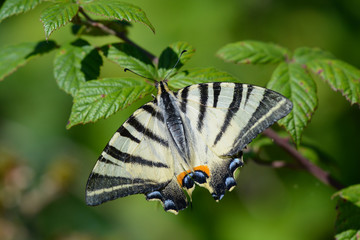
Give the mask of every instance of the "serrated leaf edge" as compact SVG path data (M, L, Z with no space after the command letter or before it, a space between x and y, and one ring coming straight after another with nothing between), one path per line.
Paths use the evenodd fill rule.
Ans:
M222 47L216 52L216 56L223 60L224 61L230 63L239 64L237 65L246 64L259 65L264 64L262 65L269 64L279 64L279 63L288 61L288 58L289 60L291 56L291 52L286 48L276 44L275 43L258 41L252 40L243 40L245 41L240 41L226 44L226 45ZM256 43L268 45L277 48L281 51L282 50L284 50L284 54L283 55L284 59L283 60L279 59L279 60L273 62L259 63L254 63L249 60L249 57L241 61L236 62L236 61L228 59L226 59L223 57L223 53L221 53L221 50L230 45L241 44L245 45L249 43ZM252 55L250 56L256 55L256 53L255 53Z
M0 19L0 23L4 20L15 15L19 15L27 12L32 10L37 6L46 0L40 0L39 3L36 4L32 7L26 10L23 10L19 12L9 15L7 17ZM4 6L5 2L4 3L1 7L0 10L1 12L1 10Z
M144 13L145 18L148 20L148 23L142 22L144 21L139 20L131 19L133 20L128 20L124 18L111 17L104 14L98 13L92 12L94 11L86 10L86 12L87 12L95 15L104 17L110 19L114 19L122 21L132 22L141 23L150 28L150 30L154 33L155 33L155 29L154 27L149 20L145 12L140 8L134 5L127 3L128 4L140 9L140 11ZM83 4L79 6L85 11L85 9L83 7L84 4Z
M62 24L61 24L50 32L48 34L46 31L45 24L41 17L42 13L40 16L40 22L42 23L45 33L45 39L48 40L51 34L56 30L66 25L70 22L71 22L74 17L76 16L79 11L79 6L77 12L70 20L69 19L66 23ZM54 3L53 6L56 5L61 4L61 2L59 3Z
M287 97L293 104L293 108L291 112L286 116L278 121L277 120L277 124L285 129L289 134L291 138L295 144L297 148L300 146L301 139L304 131L310 122L311 122L313 114L315 113L318 107L317 88L315 88L315 92L316 102L314 103L315 107L314 107L312 112L310 113L306 113L306 115L308 114L312 115L305 119L304 125L302 130L299 135L297 128L295 127L297 124L296 125L297 119L293 117L295 116L294 109L295 105L291 97ZM294 130L297 136L293 136L290 131L283 122L285 122L286 118L290 116L291 113L292 117L293 122L294 120ZM305 71L308 76L314 81L314 80L310 74L308 69L306 68L305 67ZM289 67L287 67L287 72L289 72ZM292 86L291 89L290 91L293 92ZM293 63L286 63L288 65ZM315 87L317 83L314 82ZM293 139L295 138L293 137L297 138L299 139ZM290 73L287 74L290 76ZM278 66L279 67L280 63Z
M358 104L356 105L360 105L360 102L352 101L352 99L351 99L349 95L348 97L345 93L343 89L339 89L334 86L333 85L329 80L322 76L321 75L322 71L323 73L323 69L320 73L319 71L315 71L310 67L309 66L311 72L318 77L328 84L332 90L336 92L340 92L343 97L345 97L346 100L350 102L351 105ZM360 73L360 70L355 67L347 63L337 59L318 59L311 61L305 65L311 64L313 62L320 61L318 62L323 62L323 64L329 64L325 62L337 61L341 62L341 63L350 65L350 66L356 68ZM348 75L351 75L351 71L350 74L346 74L346 80L347 82L351 82L351 79L348 78ZM349 72L345 69L342 69L343 72ZM358 97L356 98L360 99L360 93L358 93ZM356 79L359 83L360 86L360 79Z
M126 108L149 95L152 95L149 93L144 92L138 95L140 96L135 100L129 103L129 102L125 104L123 108L120 108L113 113L109 115L107 114L103 117L97 119L84 122L80 122L73 124L72 124L70 120L73 112L73 108L76 102L76 93L75 95L70 115L66 128L68 130L74 126L79 125L84 125L90 123L94 123L100 120L109 118L111 116L118 112L118 111L126 109ZM76 91L78 92L81 88L81 87ZM115 98L114 103L115 101L118 98ZM109 110L110 109L106 110L109 111ZM100 80L102 79L97 79ZM82 84L84 84L83 82Z

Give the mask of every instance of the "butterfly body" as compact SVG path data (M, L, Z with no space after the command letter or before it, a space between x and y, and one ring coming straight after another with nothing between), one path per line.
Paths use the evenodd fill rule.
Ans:
M164 80L158 84L158 93L155 99L138 109L117 131L103 151L89 178L86 191L86 200L88 205L97 205L103 202L128 195L141 193L146 195L147 200L160 200L166 211L176 213L187 206L188 202L185 192L190 196L196 185L207 188L215 200L220 200L227 190L232 190L236 184L233 174L237 168L243 165L242 156L242 151L245 146L262 131L290 112L293 104L280 94L267 89L246 84L232 83L207 83L191 85L173 93Z
M175 98L174 93L169 90L166 83L164 81L160 81L158 89L157 102L160 110L162 110L164 117L164 121L171 139L173 142L172 146L175 146L177 151L180 155L186 162L190 162L190 156L188 142L187 142L184 124L181 116L179 106L178 107L176 96Z

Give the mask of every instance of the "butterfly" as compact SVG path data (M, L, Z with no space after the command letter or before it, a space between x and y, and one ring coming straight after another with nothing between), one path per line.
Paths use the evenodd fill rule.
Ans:
M252 85L226 82L202 83L188 86L176 92L170 91L166 80L157 83L158 92L154 100L137 109L129 118L116 132L104 149L91 173L86 186L86 204L91 205L97 205L110 200L135 194L145 194L147 200L160 200L165 210L177 214L179 210L186 208L196 185L207 188L215 200L221 200L227 190L231 191L236 185L234 174L235 170L243 165L242 151L257 135L290 112L292 108L292 104L290 100L278 93L268 89Z

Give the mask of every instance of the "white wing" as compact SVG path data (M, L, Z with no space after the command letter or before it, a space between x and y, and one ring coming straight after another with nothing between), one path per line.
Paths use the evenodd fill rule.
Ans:
M86 191L86 201L88 205L97 205L110 200L129 195L141 193L147 194L147 199L150 200L154 199L162 201L166 211L176 211L185 208L187 205L186 197L178 184L174 175L174 160L168 140L167 131L165 131L164 119L155 102L150 102L137 110L118 130L105 148L98 160L88 180Z
M193 146L192 163L192 167L201 166L206 166L209 170L209 174L207 182L203 185L212 193L213 197L217 200L222 198L226 189L231 189L236 184L233 175L234 170L242 164L242 149L256 137L261 132L278 120L287 115L292 110L292 103L286 98L280 94L268 89L245 84L231 83L209 83L205 84L197 84L186 87L177 92L178 104L183 114L184 124L192 133L190 138Z

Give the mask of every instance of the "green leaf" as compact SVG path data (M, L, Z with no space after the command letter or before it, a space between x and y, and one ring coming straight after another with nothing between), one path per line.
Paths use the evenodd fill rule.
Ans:
M278 63L286 60L290 54L288 50L284 48L274 44L255 41L243 41L239 42L233 43L227 45L223 47L217 52L217 56L221 58L226 61L232 62L238 64L259 64Z
M87 12L106 17L112 19L122 20L139 22L143 23L149 27L154 33L156 31L148 19L144 11L138 7L131 4L122 2L117 0L99 0L97 1L91 1L81 4L81 7Z
M345 231L344 231L335 235L335 239L338 240L359 240L360 232L360 230L350 229ZM345 210L347 215L350 217L351 217L351 214L355 214L354 213L358 215L360 214L360 211L355 212L353 212L357 210L353 209L348 209L350 210ZM358 218L356 218L356 221L360 221L360 219ZM341 208L343 208L342 206ZM354 221L353 219L352 221Z
M316 92L316 86L314 81L306 69L299 64L295 63L287 63L283 62L277 67L268 83L267 87L282 94L293 102L293 110L284 118L278 121L279 124L285 126L286 130L290 133L295 143L299 146L302 132L311 118L314 112L318 102Z
M306 64L311 61L318 59L334 59L335 57L329 52L316 48L302 47L297 49L294 52L293 59L294 59L296 63L302 64Z
M308 67L316 74L326 81L331 87L335 91L340 91L345 98L352 104L356 103L360 105L360 70L349 64L339 60L327 59L318 59L308 63Z
M13 72L19 67L25 64L32 59L43 54L48 52L52 50L58 45L53 41L42 41L40 42L28 42L6 47L0 49L0 80L3 80L6 76L11 74Z
M40 17L40 20L43 24L45 32L45 36L47 40L48 38L53 31L65 25L70 22L77 13L78 11L79 6L75 3L69 2L63 2L59 3L56 3L46 8L42 13Z
M334 197L338 196L339 197L351 203L360 208L360 184L356 184L358 185L353 185L344 189L341 190L334 194Z
M109 79L104 79L85 82L77 92L74 98L74 103L67 128L69 128L80 123L84 124L90 122L94 122L101 118L107 118L119 110L123 109L140 98L142 98L152 93L155 87L146 83L144 80L138 80L130 78L107 78Z
M44 0L6 0L0 10L0 22L4 19L13 15L23 13L28 11L34 8L40 3Z
M158 78L156 70L152 62L142 51L135 47L129 44L125 43L118 44L113 44L102 48L105 56L110 60L116 63L125 68L127 68L134 72L147 78L156 79Z
M358 240L360 237L360 184L354 185L344 189L334 194L337 199L337 209L338 215L336 219L335 226L335 238L338 240Z
M239 81L229 74L225 72L220 71L215 68L195 68L197 69L192 69L181 72L174 76L169 79L168 83L169 87L176 90L176 89L180 89L189 85L200 83L217 82L237 82Z
M158 66L158 73L160 78L163 79L168 75L171 71L175 64L178 60L182 51L186 50L186 51L181 57L181 58L176 66L176 70L179 70L193 55L195 51L195 50L192 46L185 42L177 42L172 44L164 50L163 51L160 56Z
M60 48L57 53L54 60L54 75L60 88L66 92L74 96L75 92L78 90L81 83L90 80L97 79L100 73L100 68L103 62L101 57L97 50L87 42L81 39L78 39L73 42L65 45Z

